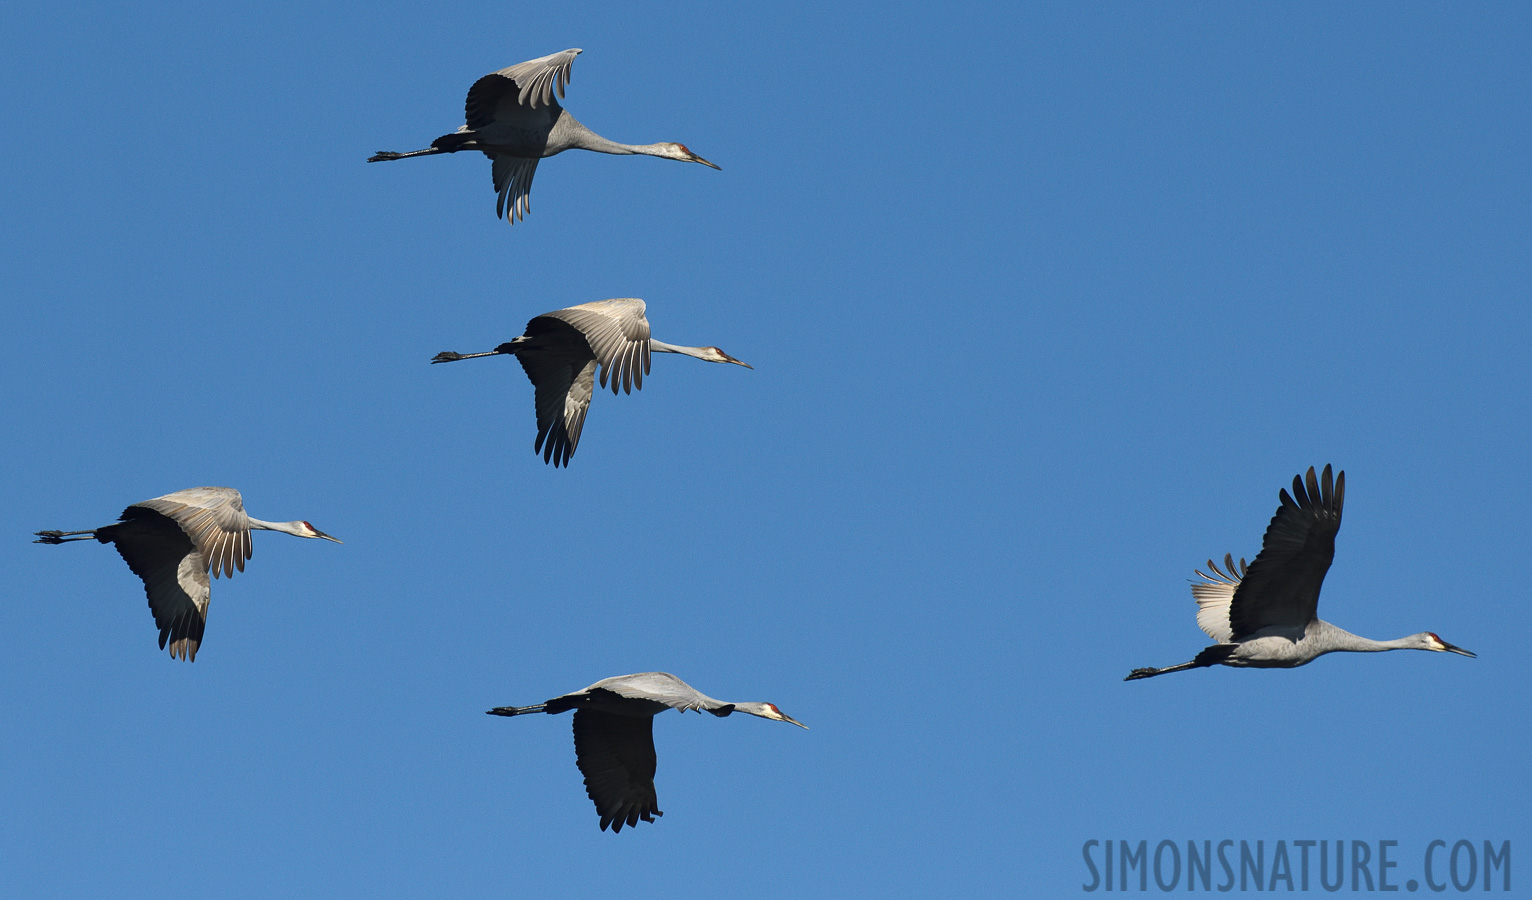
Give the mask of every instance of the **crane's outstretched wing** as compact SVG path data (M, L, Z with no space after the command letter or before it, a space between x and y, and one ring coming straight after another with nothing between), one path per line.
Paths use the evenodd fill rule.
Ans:
M177 522L169 517L145 508L130 507L124 521L98 530L98 539L112 542L128 566L143 582L149 605L159 631L159 647L164 650L168 644L171 657L193 662L203 636L210 597L209 564Z
M566 466L578 445L587 411L592 397L596 365L593 360L581 361L524 351L516 356L534 387L538 432L533 452L542 452L545 462L551 462L556 466Z
M582 334L595 358L602 365L600 385L606 387L610 375L612 392L616 395L620 383L625 393L642 386L642 376L650 372L650 327L645 315L645 302L636 298L620 298L592 302L550 312L539 318L554 318L569 323Z
M511 156L484 151L492 162L492 178L497 196L497 217L504 218L510 225L522 219L530 212L529 201L530 189L539 159Z
M1208 574L1197 569L1196 574L1205 580L1191 585L1191 590L1198 605L1197 623L1199 627L1213 639L1222 643L1230 643L1233 634L1229 616L1229 608L1243 575L1248 569L1245 560L1241 559L1237 569L1230 554L1226 554L1224 565L1227 571L1221 569L1211 560L1207 560Z
M1265 532L1262 549L1239 582L1228 610L1233 640L1240 640L1264 628L1275 626L1302 629L1316 616L1320 588L1334 557L1334 541L1341 521L1344 496L1344 471L1332 481L1331 467L1327 464L1319 480L1311 466L1304 479L1295 475L1291 497L1286 490L1280 492L1281 504Z
M623 826L636 826L638 821L653 822L655 816L664 815L657 808L657 797L653 781L657 764L652 735L653 715L628 716L587 709L576 709L573 722L574 737L578 766L583 775L588 795L595 805L603 832L610 826L614 833L620 832Z
M583 50L570 49L555 54L513 65L478 79L470 89L465 102L465 118L468 129L479 129L493 121L502 102L512 98L516 104L536 109L540 103L545 106L556 105L552 95L556 87L560 99L564 96L566 85L570 82L572 62Z
M535 452L542 452L546 462L564 466L576 450L592 395L596 362L586 339L576 327L558 318L545 315L535 317L528 323L525 334L527 346L515 354L535 389L538 430Z
M134 518L141 509L161 514L175 521L191 540L208 565L212 575L231 577L236 569L243 572L245 561L252 557L252 547L248 519L243 507L241 495L235 489L223 487L200 487L187 489L137 503L125 510L122 516L124 520Z

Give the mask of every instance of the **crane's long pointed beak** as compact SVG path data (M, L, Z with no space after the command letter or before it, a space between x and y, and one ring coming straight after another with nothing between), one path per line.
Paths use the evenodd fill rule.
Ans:
M1441 649L1448 652L1451 652L1471 658L1476 658L1476 654L1463 648L1444 642L1442 642L1443 645Z
M695 154L692 154L692 161L696 162L715 169L721 171L721 167Z
M798 726L808 731L808 726L807 726L795 719L783 713L782 715L782 720Z
M337 543L344 543L341 540L323 532L319 532L314 536Z

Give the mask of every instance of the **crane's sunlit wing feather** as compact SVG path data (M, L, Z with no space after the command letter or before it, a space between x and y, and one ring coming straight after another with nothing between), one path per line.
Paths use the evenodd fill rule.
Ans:
M662 813L657 808L657 797L653 781L657 766L652 734L653 715L628 716L581 708L575 711L573 725L577 764L584 777L587 793L597 809L602 831L610 826L616 834L625 825L632 827L640 820L651 822Z
M1280 494L1281 504L1267 528L1260 553L1250 565L1235 592L1228 612L1234 640L1241 640L1266 627L1303 628L1316 617L1318 598L1324 578L1333 560L1335 537L1340 526L1344 496L1344 471L1332 481L1331 467L1327 465L1320 479L1311 466L1305 477L1294 477L1291 497L1285 489Z
M1209 573L1197 570L1196 574L1206 580L1192 583L1191 590L1198 605L1197 622L1199 627L1217 642L1226 643L1232 640L1232 630L1229 617L1229 608L1243 573L1247 568L1242 558L1238 570L1234 565L1231 554L1226 554L1225 562L1226 572L1210 559L1207 564Z
M519 89L517 98L520 103L535 109L539 104L548 105L554 103L553 94L556 87L559 98L565 97L565 88L570 81L573 60L583 51L576 47L547 56L513 65L495 73L515 82Z
M253 551L248 522L239 492L231 488L217 487L200 487L187 489L137 503L124 511L123 519L132 518L135 508L151 510L174 520L186 534L206 561L213 576L231 577L236 569L243 572L245 561L251 558Z
M559 97L563 97L571 76L572 61L582 50L572 49L541 58L516 64L482 77L470 88L465 103L465 118L468 129L479 129L493 121L498 107L510 96L518 104L534 109L541 105L554 105L553 93L556 88Z
M544 315L569 323L583 335L601 368L600 385L606 387L610 378L612 391L616 394L620 385L629 394L634 387L642 388L642 377L650 372L650 327L645 315L646 308L643 300L635 298L619 298L593 302L551 312Z
M492 178L497 197L497 216L513 223L524 218L530 211L529 200L530 189L539 159L484 152L492 161Z

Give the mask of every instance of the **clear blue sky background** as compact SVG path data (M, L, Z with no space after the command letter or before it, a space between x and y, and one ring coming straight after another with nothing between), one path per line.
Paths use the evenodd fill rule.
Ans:
M1086 839L1400 840L1394 884L1416 876L1427 840L1511 840L1524 873L1529 843L1527 526L1532 258L1532 9L1521 4L823 5L258 3L63 3L9 3L0 14L4 426L0 527L6 615L0 666L0 894L18 897L1078 896ZM1292 474L1329 461L1349 473L1346 516L1320 614L1379 639L1428 629L1481 655L1332 656L1298 671L1204 670L1124 685L1131 667L1182 662L1204 646L1186 580L1209 555L1250 555ZM160 653L139 583L108 546L34 547L31 531L104 526L128 503L203 483L238 487L256 517L311 520L345 546L259 534L249 570L215 586L206 642L191 666ZM657 338L723 347L756 371L659 356L641 394L596 397L574 466L557 471L534 456L531 388L510 359L430 367L434 352L490 349L548 309L614 296L645 297ZM682 141L724 169L571 152L541 165L526 223L496 222L487 160L466 154L367 166L372 151L416 149L460 124L464 91L486 71L579 46L566 106L592 129L622 142ZM655 722L663 821L601 834L573 763L569 718L491 719L489 706L535 703L613 674L668 669L716 697L772 701L813 728L666 713Z

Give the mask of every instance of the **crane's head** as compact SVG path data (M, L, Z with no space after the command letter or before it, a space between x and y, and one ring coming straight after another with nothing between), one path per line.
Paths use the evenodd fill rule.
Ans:
M723 352L720 348L713 346L700 348L702 353L697 358L717 363L730 363L739 365L753 369L753 367Z
M1450 652L1476 659L1476 654L1472 652L1443 641L1436 633L1426 632L1421 635L1425 640L1425 646L1421 649L1444 652Z
M743 712L760 717L780 721L788 722L807 729L806 725L781 712L774 704L763 702L741 702L732 704L733 711Z
M662 149L664 157L681 161L698 163L722 171L719 166L695 154L682 144L676 143L663 143L657 146Z
M343 542L326 533L319 530L306 521L301 521L295 524L299 527L296 533L299 537L310 538L324 539L339 543Z

